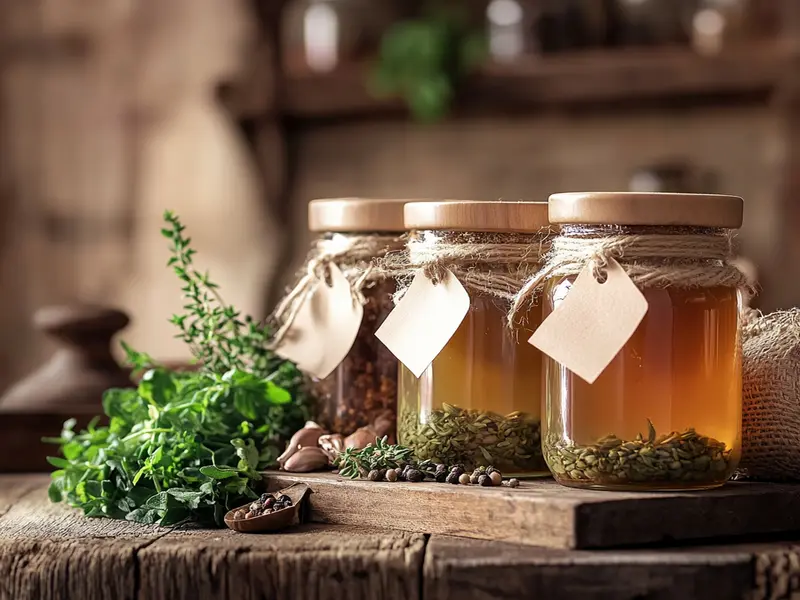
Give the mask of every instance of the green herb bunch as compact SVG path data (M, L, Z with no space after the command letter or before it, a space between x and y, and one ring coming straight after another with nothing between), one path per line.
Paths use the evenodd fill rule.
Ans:
M471 29L463 14L451 6L447 7L432 5L425 16L418 19L399 22L390 28L382 39L377 62L370 81L370 88L376 96L395 96L404 99L414 117L421 121L437 121L446 115L455 97L457 87L464 78L480 64L487 52L484 35Z
M74 431L75 420L66 421L61 437L51 441L59 444L63 457L48 459L56 468L49 492L52 501L65 501L90 516L121 518L137 522L170 525L189 520L205 525L220 524L226 511L256 497L260 479L258 471L274 463L283 440L303 424L309 399L303 378L296 366L277 357L267 349L268 329L227 305L219 297L217 285L193 267L191 240L183 236L184 227L175 215L167 211L163 233L172 243L173 255L169 262L182 282L187 302L184 313L171 319L201 365L199 372L174 372L159 366L152 358L123 344L132 369L143 374L137 389L109 389L103 397L103 409L109 421L107 426L98 426L98 419L81 432Z

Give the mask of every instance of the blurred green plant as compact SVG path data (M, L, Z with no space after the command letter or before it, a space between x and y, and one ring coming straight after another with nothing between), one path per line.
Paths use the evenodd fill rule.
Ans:
M464 12L455 7L433 4L417 19L398 22L388 30L382 39L377 62L371 74L368 89L377 97L401 97L407 104L413 117L420 121L431 122L439 120L448 114L459 85L464 78L482 63L488 52L484 33L471 27Z

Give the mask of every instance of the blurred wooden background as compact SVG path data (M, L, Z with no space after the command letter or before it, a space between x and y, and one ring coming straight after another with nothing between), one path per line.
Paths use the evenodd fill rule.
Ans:
M361 68L343 68L327 75L289 75L282 71L277 35L283 0L2 0L0 8L0 389L41 363L52 349L29 325L32 312L47 304L77 300L115 304L129 310L135 322L123 337L161 359L182 360L186 352L165 320L182 306L178 284L165 266L168 250L158 231L165 207L181 214L199 251L199 261L221 285L225 298L247 312L263 317L306 251L305 206L311 198L344 195L544 200L553 191L627 188L634 172L641 167L673 161L715 173L718 191L746 198L746 224L740 236L742 254L757 265L763 289L758 301L764 310L800 304L800 120L797 1L782 0L781 31L768 42L712 58L699 58L687 50L657 49L614 55L609 52L485 70L467 83L453 118L431 127L413 123L397 103L372 100L365 90Z

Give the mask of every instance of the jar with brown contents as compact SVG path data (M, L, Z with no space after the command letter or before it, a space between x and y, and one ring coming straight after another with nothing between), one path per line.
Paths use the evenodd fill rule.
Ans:
M395 281L376 262L390 252L403 250L403 200L380 200L349 198L314 200L309 205L309 229L319 235L312 256L326 255L341 269L363 297L363 318L355 342L344 360L329 377L313 382L318 401L316 420L327 430L347 436L359 428L379 421L377 434L395 434L398 361L373 334L393 307L392 297L396 289Z
M556 480L563 485L604 489L700 489L721 486L735 470L740 457L742 405L739 287L745 284L744 275L728 262L730 250L729 230L742 225L742 199L729 196L682 194L589 193L553 195L550 200L550 221L563 226L545 268L555 273L544 285L543 314L545 318L562 304L582 267L577 257L582 254L587 261L614 258L622 267L647 299L648 311L629 340L594 382L588 383L554 360L545 356L545 417L543 431L543 453Z
M413 449L417 459L462 465L467 469L493 464L505 474L530 475L547 474L540 445L541 353L525 342L541 320L541 307L532 306L518 321L512 331L507 326L507 313L510 300L518 287L537 270L548 231L546 203L524 202L450 202L413 203L406 206L406 226L413 230L408 247L411 267L437 266L448 268L465 287L470 297L470 309L455 333L419 379L401 364L399 392L399 442Z

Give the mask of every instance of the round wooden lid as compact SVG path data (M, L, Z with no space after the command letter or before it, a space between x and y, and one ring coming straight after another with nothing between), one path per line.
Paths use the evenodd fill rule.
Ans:
M489 232L536 232L548 227L548 206L546 202L519 201L449 201L411 202L405 205L405 227L410 230L447 230Z
M577 192L552 194L549 199L549 221L554 224L600 224L623 225L680 226L714 227L735 229L741 227L743 216L743 199L736 196L708 194L614 192Z
M336 198L311 200L308 207L309 230L313 232L400 232L405 230L403 214L404 205L413 200L403 199Z

